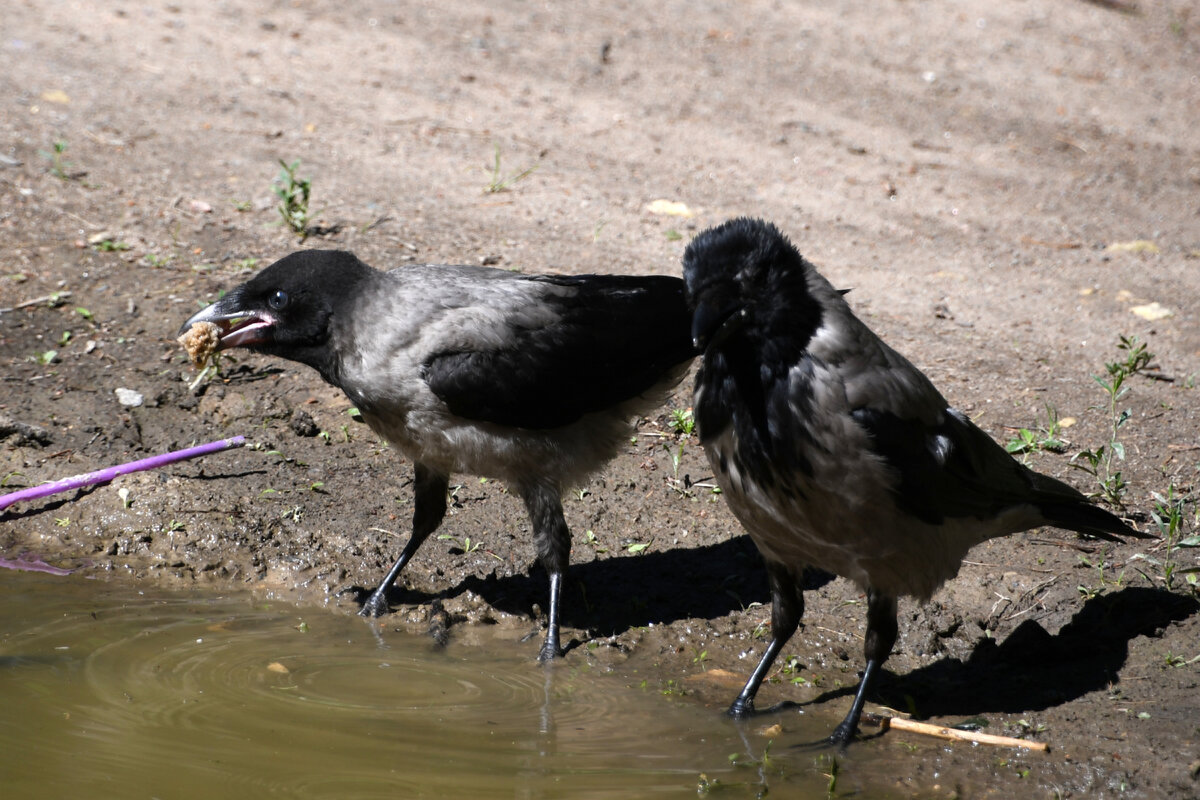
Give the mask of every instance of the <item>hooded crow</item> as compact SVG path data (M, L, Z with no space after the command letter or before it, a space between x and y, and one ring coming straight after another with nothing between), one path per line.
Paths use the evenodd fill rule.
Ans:
M538 658L545 661L559 654L559 601L562 578L569 561L570 537L561 506L561 493L603 466L627 442L632 419L656 406L683 377L694 355L681 279L665 276L523 275L499 269L467 266L413 265L381 273L347 252L310 250L287 255L188 320L182 330L203 322L218 326L216 349L238 347L307 364L349 397L370 427L415 463L413 532L396 562L362 607L364 617L387 612L386 592L408 561L444 519L450 474L463 472L505 480L522 499L532 521L536 552L550 580L548 631Z
M804 609L801 574L808 565L854 580L867 594L866 666L850 711L828 740L843 747L856 733L865 697L897 638L897 597L908 594L924 601L957 572L969 548L988 539L1047 525L1115 541L1120 535L1146 538L1066 484L1027 469L944 399L924 374L887 345L854 315L844 299L771 223L742 217L700 233L686 248L683 265L687 302L694 311L692 333L703 360L695 384L694 407L700 438L725 497L765 558L772 597L772 638L762 658L728 713L737 717L752 713L755 694L780 650L796 630Z

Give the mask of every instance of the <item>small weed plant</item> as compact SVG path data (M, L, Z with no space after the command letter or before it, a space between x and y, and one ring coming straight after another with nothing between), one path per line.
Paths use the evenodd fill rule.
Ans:
M667 451L671 459L674 484L679 485L679 470L687 441L693 433L695 428L695 423L692 408L681 409L677 408L668 413L667 425L674 435L676 442L674 448L671 442L664 442L663 446Z
M1058 413L1054 407L1048 403L1045 405L1047 420L1045 425L1040 425L1034 429L1020 428L1015 436L1006 443L1005 448L1008 453L1015 455L1025 455L1036 452L1046 452L1061 453L1066 449L1066 444L1061 438L1061 426Z
M685 437L690 436L694 431L694 427L695 423L692 409L674 409L669 413L668 420L668 426L672 431Z
M311 190L311 180L297 176L301 161L297 160L289 164L280 158L281 170L272 189L279 200L278 209L284 224L303 240L309 234L309 202Z
M78 176L70 171L72 164L65 159L69 143L65 140L59 139L54 142L50 151L40 150L39 155L49 163L49 171L51 175L65 181L70 181Z
M449 534L440 534L436 537L442 541L449 541L466 555L474 552L480 548L481 544L479 541L473 542L469 536L462 538Z
M1200 595L1200 566L1185 566L1180 563L1180 553L1185 550L1200 549L1200 533L1195 533L1200 521L1200 507L1187 496L1180 496L1173 482L1168 487L1166 495L1153 491L1154 508L1149 514L1160 536L1165 552L1161 559L1142 553L1136 554L1132 559L1142 560L1157 568L1163 585L1169 592L1183 587L1179 581L1181 575L1190 592ZM1186 531L1189 503L1192 507L1192 532L1189 536ZM1153 583L1157 582L1144 572L1144 576Z
M1200 661L1200 655L1195 656L1190 659L1180 655L1176 655L1168 651L1164 659L1166 666L1173 668L1178 668L1190 665Z
M110 236L95 241L92 245L93 249L99 252L120 252L130 250L132 246L127 243L114 238Z
M1097 407L1107 411L1108 431L1107 442L1094 449L1082 451L1072 458L1071 465L1092 476L1098 488L1094 495L1116 509L1123 508L1127 485L1117 464L1125 459L1125 445L1119 438L1121 429L1131 416L1131 410L1119 408L1119 404L1129 392L1128 379L1147 368L1155 357L1136 336L1127 337L1122 335L1117 348L1124 353L1124 359L1106 364L1106 376L1092 376L1107 396L1106 405Z
M507 176L503 175L501 168L501 153L499 144L494 144L494 159L490 180L484 191L485 194L495 194L509 191L517 183L532 174L539 166L536 164L517 173Z
M828 780L826 787L826 797L830 800L838 796L838 781L841 771L841 764L836 754L824 754L818 760L818 766L823 766L825 771L822 773Z
M1107 577L1105 573L1106 565L1106 556L1104 552L1100 552L1098 558L1094 561L1085 555L1079 555L1080 564L1096 571L1097 582L1093 587L1085 584L1079 584L1076 589L1085 600L1091 600L1101 595L1110 587L1118 589L1122 588L1125 582L1124 569L1117 575L1115 580Z
M501 557L490 551L482 549L482 542L478 541L474 541L468 536L460 538L451 534L438 534L437 539L444 541L448 541L465 555L476 553L483 553L497 560L502 560Z
M58 351L53 349L35 352L28 360L32 361L41 366L49 366L58 356Z
M728 757L729 765L736 770L746 770L754 773L754 779L747 781L723 782L716 779L710 779L702 772L697 788L698 795L702 797L711 796L750 796L758 798L766 798L770 793L769 779L775 775L786 775L786 768L772 757L770 750L774 739L769 739L764 747L762 757L756 757L752 752L744 753L731 753Z

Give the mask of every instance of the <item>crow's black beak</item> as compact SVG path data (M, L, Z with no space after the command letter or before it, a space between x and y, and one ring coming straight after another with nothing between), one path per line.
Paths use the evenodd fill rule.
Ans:
M692 334L693 344L697 351L702 353L711 345L718 345L743 326L748 316L747 310L743 307L735 304L718 308L703 302L697 305L693 315Z
M217 350L223 350L239 346L246 347L265 342L268 338L267 333L278 321L266 312L241 310L228 296L194 314L182 325L178 335L184 335L194 324L206 322L215 324L220 330Z

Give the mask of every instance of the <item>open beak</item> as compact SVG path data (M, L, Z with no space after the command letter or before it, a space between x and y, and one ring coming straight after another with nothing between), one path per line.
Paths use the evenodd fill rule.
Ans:
M215 325L220 329L217 350L223 350L235 347L247 347L268 342L270 329L277 323L277 319L264 311L246 311L228 307L234 303L227 303L227 297L201 310L186 321L180 329L179 335L184 335L194 324L207 322Z

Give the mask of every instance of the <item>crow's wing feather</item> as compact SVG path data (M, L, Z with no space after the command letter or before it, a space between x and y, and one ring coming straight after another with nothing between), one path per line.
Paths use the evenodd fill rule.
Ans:
M1036 508L1045 524L1116 541L1118 536L1152 538L1126 525L1115 515L1089 501L1080 491L1057 479L1032 471L1011 457L994 440L955 409L947 408L943 420L934 427L863 407L852 412L855 419L871 434L876 451L900 477L892 492L897 506L928 524L938 524L946 518L972 517L986 520L1016 506L1027 505Z
M894 500L900 508L928 524L939 524L946 518L970 517L988 519L1013 506L1054 501L1068 503L1087 502L1083 495L1059 481L1038 476L1011 457L989 436L954 409L947 408L940 421L933 425L871 408L857 408L851 414L871 436L874 449L897 474L898 482L893 488Z
M585 414L605 409L649 391L674 367L691 359L690 315L684 302L682 283L677 277L583 276L529 278L547 285L544 301L553 311L552 322L510 330L505 346L489 349L444 351L432 355L423 366L423 376L432 391L456 415L475 420L530 429L550 429L573 423Z

